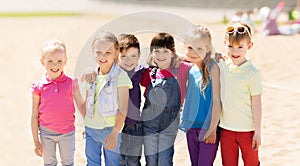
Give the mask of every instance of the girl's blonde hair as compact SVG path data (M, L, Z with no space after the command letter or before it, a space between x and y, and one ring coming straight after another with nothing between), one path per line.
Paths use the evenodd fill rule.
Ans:
M66 47L63 41L62 41L58 39L51 39L47 41L43 44L41 51L41 57L43 60L46 55L51 55L57 51L63 51L66 57Z
M209 83L209 68L212 61L213 61L212 56L214 51L214 47L213 47L211 34L208 28L204 26L200 25L195 25L189 30L186 36L186 40L184 41L188 42L190 38L196 39L194 38L199 39L199 42L205 42L205 44L208 50L209 50L206 54L204 59L202 60L203 62L201 69L202 71L202 78L200 82L200 90L203 95L204 95L204 92ZM193 49L195 49L194 47Z
M161 32L162 33L158 33L152 38L150 46L150 55L154 49L161 48L166 48L172 51L173 55L170 67L173 68L175 67L176 61L178 57L178 55L176 53L175 47L175 43L174 39L171 35L167 33ZM153 60L152 56L149 56L147 63L150 65L156 65L153 61Z
M119 53L119 45L118 40L116 36L110 32L106 31L101 31L97 33L94 38L91 44L92 51L94 50L97 42L100 41L109 42L113 44L116 51L116 55L120 54ZM116 61L117 63L118 61L118 57L117 55L115 59Z

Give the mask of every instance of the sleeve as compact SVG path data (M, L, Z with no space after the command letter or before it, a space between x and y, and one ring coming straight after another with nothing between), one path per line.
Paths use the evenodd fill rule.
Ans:
M78 79L74 78L72 80L72 89L74 93L76 91L79 90Z
M260 95L263 93L262 86L261 78L261 74L258 70L252 77L250 80L250 94L251 96Z
M32 84L31 89L32 94L39 95L40 97L40 91L39 82L36 82Z
M151 81L150 74L149 74L151 70L151 68L148 68L145 72L141 80L140 81L141 86L146 87L146 89L149 85Z
M188 75L189 69L190 71L191 64L186 62L180 63L178 76L179 82L181 93L182 102L181 100L182 104L186 96L187 87Z
M121 72L118 77L118 83L117 87L129 87L127 88L132 89L133 85L132 87L132 83L129 77L125 71L121 71Z

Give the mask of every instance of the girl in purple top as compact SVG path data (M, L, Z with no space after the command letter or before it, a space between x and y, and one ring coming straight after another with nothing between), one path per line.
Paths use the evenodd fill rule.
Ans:
M62 165L74 165L75 137L75 130L74 121L75 119L74 112L75 114L74 99L79 110L82 114L85 108L85 104L82 98L78 87L78 83L76 79L69 77L64 74L63 69L67 61L65 44L61 41L56 39L46 41L42 48L41 59L40 60L46 71L46 74L32 85L32 113L31 122L32 134L35 147L34 151L37 156L43 157L44 165L57 165L56 152L56 146L58 144ZM40 135L37 134L39 130Z

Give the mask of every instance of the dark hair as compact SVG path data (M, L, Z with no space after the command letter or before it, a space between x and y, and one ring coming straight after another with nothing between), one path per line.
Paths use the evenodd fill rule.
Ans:
M124 49L126 51L131 48L137 48L140 54L140 44L138 40L135 36L136 35L130 34L121 34L120 36L119 34L118 40L120 51L121 53Z
M159 48L166 48L172 51L173 55L174 55L172 59L171 66L169 67L174 67L175 65L175 61L178 57L178 55L176 53L175 47L175 43L174 39L171 35L167 33L161 32L162 33L158 33L152 38L150 46L150 52L152 53L153 50ZM152 65L152 59L151 57L148 61L149 64Z
M170 49L174 54L175 52L175 43L174 39L170 34L166 33L159 33L155 35L152 39L150 46L150 50L152 53L153 49L158 48L165 48Z

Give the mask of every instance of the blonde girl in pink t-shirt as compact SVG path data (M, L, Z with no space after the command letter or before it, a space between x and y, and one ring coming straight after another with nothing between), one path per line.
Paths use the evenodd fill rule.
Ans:
M74 100L78 109L81 113L85 112L85 104L79 91L77 79L71 78L64 74L63 70L67 60L65 44L61 41L56 39L52 39L45 42L42 48L40 60L46 71L44 76L39 80L32 84L32 113L31 122L32 134L35 147L34 151L37 156L43 157L44 165L57 165L56 152L56 147L58 144L60 155L62 165L74 165L75 137L75 129L74 122L75 118L74 113L75 113Z

